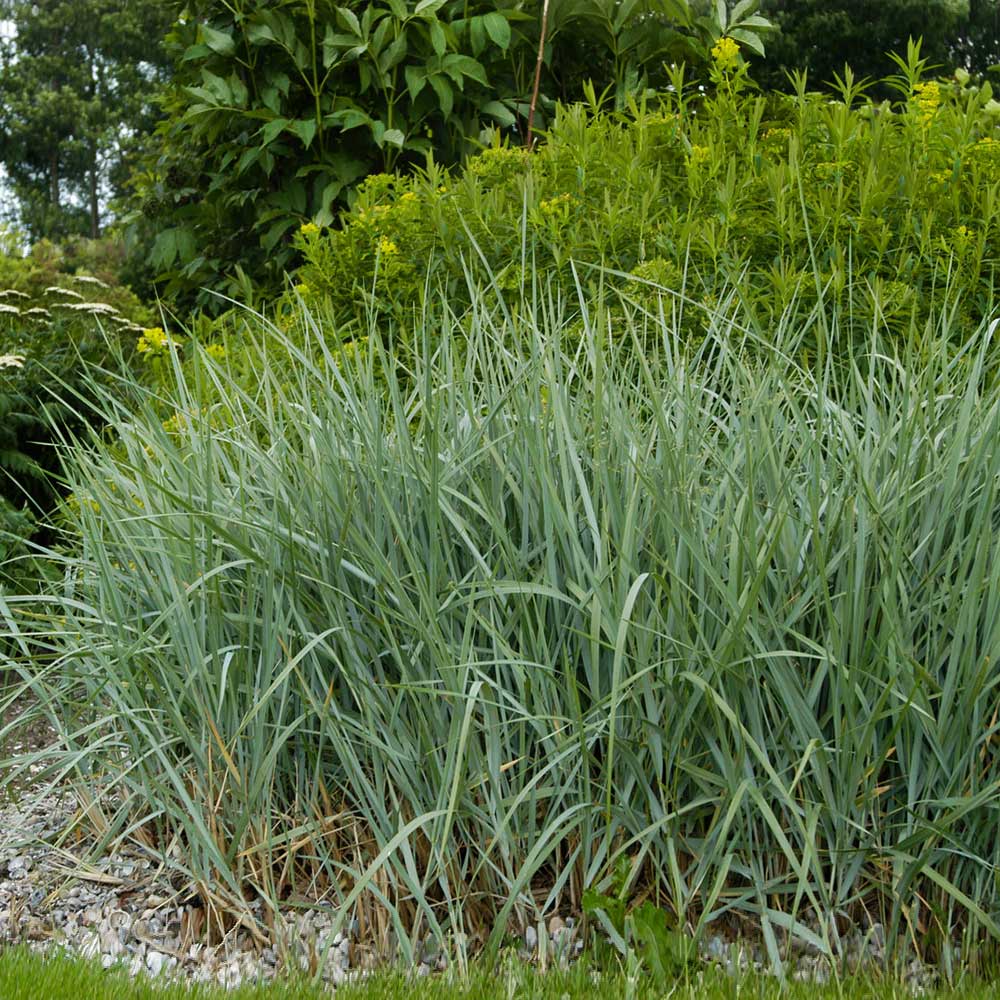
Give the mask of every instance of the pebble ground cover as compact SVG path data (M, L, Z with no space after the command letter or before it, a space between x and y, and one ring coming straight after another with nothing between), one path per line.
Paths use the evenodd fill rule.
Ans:
M288 907L327 906L330 936L354 925L371 960L418 964L429 948L459 961L570 915L651 967L687 938L752 936L765 965L780 973L800 949L833 967L878 929L879 953L859 960L983 971L1000 930L997 839L1000 617L1000 392L994 282L1000 235L1000 131L990 90L971 81L931 81L913 48L895 77L896 105L870 103L848 77L839 101L798 93L757 100L738 61L717 61L714 98L689 101L682 80L660 110L613 115L566 110L540 153L494 148L456 176L372 180L341 230L301 229L307 262L282 301L143 337L141 380L122 365L87 388L104 430L61 442L70 497L58 517L71 546L48 552L57 582L39 594L0 593L10 699L32 697L20 723L45 715L59 736L54 746L21 756L9 777L76 781L95 853L126 846L158 858L181 898L197 900L208 938L269 942Z

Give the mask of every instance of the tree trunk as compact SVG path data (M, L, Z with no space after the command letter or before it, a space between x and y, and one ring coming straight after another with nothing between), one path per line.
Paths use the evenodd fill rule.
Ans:
M91 161L89 173L91 238L96 240L99 235L99 215L98 182L97 153L96 146L91 151Z
M50 155L50 202L53 208L58 210L60 206L60 183L58 149L53 149Z

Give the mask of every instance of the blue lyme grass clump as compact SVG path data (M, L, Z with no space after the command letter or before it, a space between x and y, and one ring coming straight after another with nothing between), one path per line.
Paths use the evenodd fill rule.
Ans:
M949 340L948 314L902 344L877 328L847 353L821 350L838 337L836 312L820 303L810 322L778 320L765 342L752 331L737 287L716 304L695 347L671 319L671 293L656 310L561 295L538 285L514 313L491 293L473 292L471 310L381 338L372 326L366 351L338 352L304 307L291 334L249 315L240 349L220 359L200 350L183 366L169 344L158 388L93 386L110 433L65 443L65 531L78 542L46 596L0 596L0 615L12 637L3 661L60 729L63 747L44 756L50 774L76 773L112 841L127 836L164 855L220 921L257 922L251 901L321 896L407 956L418 936L486 943L555 912L578 911L585 889L650 898L695 933L727 915L756 924L776 966L790 935L836 955L830 918L884 920L890 943L949 963L998 931L1000 656L1000 354L988 315L962 344ZM818 344L820 361L804 366L802 343Z

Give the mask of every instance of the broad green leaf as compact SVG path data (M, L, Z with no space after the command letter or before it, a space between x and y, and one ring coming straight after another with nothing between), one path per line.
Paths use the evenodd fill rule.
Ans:
M730 15L730 23L735 25L741 23L745 17L752 15L759 8L760 0L740 0L733 9Z
M378 60L380 70L384 73L388 73L405 58L407 51L407 41L405 35L401 34L393 42L388 45Z
M228 85L232 98L232 102L236 107L241 108L246 106L248 99L248 91L246 86L237 74L233 72L228 79Z
M251 166L255 164L261 156L261 150L258 146L245 151L241 156L236 167L236 176L242 175Z
M177 230L172 228L164 230L157 234L150 251L149 258L151 265L157 269L163 269L170 266L177 257Z
M261 245L264 249L269 251L273 249L280 241L293 227L297 225L297 219L293 217L289 218L281 218L268 227L260 239Z
M182 262L195 258L197 243L194 232L190 229L186 227L179 227L176 231L176 244L178 255L178 260Z
M469 77L485 85L488 84L485 72L480 62L469 56L456 53L446 55L442 63L443 69L461 86L461 77Z
M382 140L383 144L387 144L402 148L405 141L405 135L400 129L386 129L382 136Z
M616 35L620 34L635 12L635 9L640 0L621 0L618 6L613 23L613 30Z
M203 43L197 43L187 48L184 53L181 62L183 63L205 59L211 55L211 49Z
M439 74L428 76L428 82L437 95L440 109L443 115L447 117L451 115L454 104L454 93L451 85L445 77Z
M261 130L261 137L264 145L268 145L275 140L280 133L289 125L289 119L283 117L279 117L267 123Z
M257 22L259 23L251 23L246 30L246 36L248 41L252 44L257 45L276 40L274 32L270 24Z
M288 126L288 130L297 135L302 141L307 150L310 147L317 131L317 123L314 118L297 120L293 122Z
M277 115L281 109L281 96L276 86L268 86L261 89L261 99L265 107Z
M664 15L679 24L689 28L694 22L693 13L687 0L658 0L656 5Z
M379 19L388 17L387 12L382 8L378 7L373 3L369 3L364 5L361 21L361 26L363 37L368 38L373 24L377 15Z
M351 9L346 7L337 7L338 21L349 30L359 39L363 37L362 29L357 17Z
M203 87L187 88L190 92L208 101L226 105L233 103L233 96L228 81L222 77L203 69L202 71Z
M744 45L758 55L763 56L765 52L763 43L758 35L751 31L740 28L732 28L729 33L731 37Z
M291 85L289 76L281 71L268 76L269 82L273 84L283 95L287 96Z
M225 56L230 56L234 54L235 50L235 44L232 37L228 34L213 28L207 25L200 25L200 32L204 39L205 43L210 49L218 54Z
M444 29L439 21L436 18L430 22L429 32L432 46L436 54L440 56L444 54L447 48L447 41Z
M491 101L481 106L481 112L490 116L505 127L512 127L516 122L516 116L508 107L499 101Z
M471 51L474 56L480 55L486 46L487 36L483 18L479 15L471 19L469 27L470 29L470 43Z
M427 82L427 75L424 68L410 64L404 68L404 74L407 84L409 95L411 101L416 99L422 91Z
M444 5L447 0L420 0L414 11L414 16L426 16L437 13Z
M369 41L369 49L373 55L381 61L383 51L393 27L392 21L387 18L381 20L375 30L371 35Z
M512 36L510 24L506 17L497 10L484 15L483 20L486 30L493 42L504 51L508 49Z
M370 116L360 109L354 107L342 109L324 116L324 124L337 125L345 131L364 125L370 124L371 120Z

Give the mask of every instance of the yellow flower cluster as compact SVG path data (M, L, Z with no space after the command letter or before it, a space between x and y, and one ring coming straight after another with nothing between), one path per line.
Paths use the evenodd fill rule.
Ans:
M386 236L380 236L376 246L377 253L383 256L391 256L399 253L397 244Z
M539 203L539 208L543 215L552 216L552 215L561 214L563 208L569 206L574 200L572 196L568 193L563 193L551 199L543 200Z
M184 434L189 430L199 421L203 419L205 412L200 408L195 408L189 412L177 411L170 417L162 422L163 429L169 434Z
M791 137L792 133L790 128L782 127L767 128L761 136L762 140L768 142L787 142Z
M980 139L972 146L970 159L979 166L984 173L980 175L980 183L987 184L1000 180L1000 141L988 136Z
M490 187L497 185L523 172L532 153L521 147L489 147L469 161L465 171L467 176L475 177L484 185Z
M319 234L319 228L314 222L306 222L300 226L299 232L304 237L308 239L313 237Z
M739 61L740 49L738 42L728 36L724 36L718 40L711 50L712 57L719 68L724 71L734 68Z
M172 340L161 327L143 329L143 335L138 339L137 346L138 352L148 359L162 355L168 346L176 346L176 341Z
M86 504L95 514L99 514L101 509L99 502L92 498L80 498L77 494L73 493L66 498L66 508L76 515L82 510L82 504Z
M1000 161L1000 141L989 137L984 137L979 140L972 149L974 156L978 159L984 160L988 162Z
M921 121L926 124L932 119L941 103L941 94L940 85L935 81L916 84L914 88L914 101Z
M162 426L165 431L170 434L180 434L186 425L184 414L177 412L174 415L162 422Z
M697 166L705 163L710 159L711 153L709 147L695 144L693 144L689 155L690 165Z
M359 353L363 353L368 340L367 336L362 337L343 342L341 344L338 352L342 360L346 361L355 359Z
M641 120L641 124L649 126L668 125L674 125L681 117L679 113L674 113L670 114L663 112L649 113Z
M207 355L218 361L223 360L226 356L226 351L224 346L217 343L206 345L205 351Z

